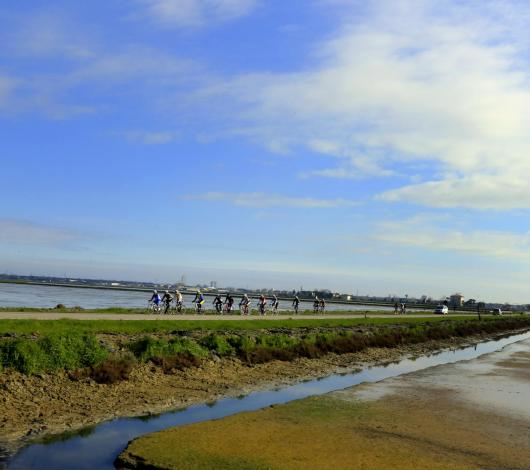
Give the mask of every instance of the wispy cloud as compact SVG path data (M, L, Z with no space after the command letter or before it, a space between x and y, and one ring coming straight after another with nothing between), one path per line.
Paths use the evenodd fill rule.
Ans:
M93 57L97 48L97 42L86 32L84 28L80 28L60 10L55 9L38 12L34 11L30 14L18 17L10 17L10 24L0 32L0 38L4 43L0 55L12 55L26 57L34 57L42 59L51 58L66 58L80 60Z
M203 90L204 97L223 97L239 104L241 113L231 113L238 118L237 126L272 149L304 149L338 158L338 167L303 174L340 178L368 175L389 176L397 166L407 174L407 168L423 161L431 165L426 184L400 188L381 197L387 201L404 201L448 207L490 208L496 198L495 208L530 207L530 185L525 184L530 174L530 123L526 117L530 114L530 68L526 60L528 45L518 27L512 32L512 23L518 14L528 19L530 7L522 2L475 2L384 0L369 3L361 15L346 17L343 31L316 49L314 64L299 72L243 75ZM352 8L359 2L345 1L340 3ZM516 190L512 192L506 183L513 184Z
M7 106L8 101L16 86L16 81L8 77L0 75L0 109Z
M180 133L175 131L126 131L114 134L133 142L137 142L141 143L145 145L162 145L167 144L176 140L180 138Z
M330 208L346 206L357 206L359 202L342 199L321 199L297 197L292 197L277 195L273 195L262 193L235 193L209 192L203 194L183 196L183 199L187 200L217 202L223 202L239 206L264 208L267 207L286 207L309 208Z
M0 218L0 243L6 244L23 245L33 245L54 246L67 244L84 238L81 234L75 231L71 230L44 225L29 221L6 218Z
M259 0L136 0L145 9L149 16L159 24L170 27L196 27L203 26L212 22L219 22L231 20L247 15L257 6Z
M472 230L453 230L446 228L442 220L427 220L421 217L397 222L386 222L379 224L375 239L392 244L424 249L437 252L441 251L474 255L484 258L493 258L505 261L516 261L527 263L530 259L530 233L514 233L502 231Z

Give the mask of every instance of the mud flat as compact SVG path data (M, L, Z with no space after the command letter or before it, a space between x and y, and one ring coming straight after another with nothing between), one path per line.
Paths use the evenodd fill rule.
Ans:
M403 376L268 408L260 411L240 414L218 420L183 426L141 437L133 441L117 460L117 468L186 469L280 469L379 468L530 469L530 341L526 340L473 360L438 366Z
M90 379L72 381L67 373L27 376L17 372L6 372L0 376L0 441L6 453L12 453L29 440L76 430L119 417L136 416L147 416L200 403L205 403L224 397L236 397L257 390L288 385L299 381L358 370L368 365L396 361L405 356L418 356L429 352L460 346L481 338L476 337L464 339L453 339L392 348L373 348L357 353L336 355L331 354L319 359L297 359L291 362L277 361L250 366L235 358L227 358L206 361L201 366L184 370L174 374L167 374L159 367L152 364L140 364L132 371L129 380L110 385L99 384Z

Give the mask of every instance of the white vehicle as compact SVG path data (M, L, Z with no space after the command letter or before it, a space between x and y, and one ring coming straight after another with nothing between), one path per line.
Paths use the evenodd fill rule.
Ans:
M493 308L492 314L495 315L503 315L502 310L499 308L495 308L494 310Z
M438 305L435 309L434 313L436 314L440 314L445 315L449 313L449 311L448 306L444 305Z

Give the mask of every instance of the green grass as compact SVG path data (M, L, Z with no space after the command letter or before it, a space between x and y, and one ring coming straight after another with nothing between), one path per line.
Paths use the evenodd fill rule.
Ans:
M530 317L515 318L491 318L484 321L438 318L427 321L422 318L309 320L277 321L291 328L291 334L263 329L272 325L266 320L248 321L188 322L189 329L202 329L204 334L192 338L176 334L167 338L155 338L147 334L144 327L155 328L154 322L122 321L77 321L73 320L39 321L3 320L0 325L4 329L4 338L0 340L0 369L11 368L28 375L61 370L72 371L90 368L97 380L106 383L126 379L136 359L143 362L150 361L162 367L168 373L199 365L202 359L213 353L222 356L236 356L250 364L264 363L273 360L289 361L299 357L318 358L330 353L342 354L360 351L369 347L384 347L388 348L434 340L469 336L475 334L496 333L530 327ZM109 357L109 351L97 338L96 333L141 333L145 335L140 339L126 341L122 344L132 357ZM311 326L342 327L323 331L307 329ZM354 326L368 323L370 328L360 330ZM261 330L258 334L249 332L249 325ZM159 327L167 328L168 321L157 322ZM246 331L234 331L234 323ZM212 322L216 330L210 330Z
M23 338L11 339L0 341L0 363L3 368L12 368L28 375L46 372L52 372L60 370L71 370L88 367L102 363L108 355L108 351L102 346L94 335L69 332L68 335L55 333L41 337L35 340Z
M71 319L49 320L32 320L28 319L18 320L11 319L0 320L0 335L13 334L19 334L24 335L37 333L39 334L77 332L106 333L117 334L165 333L196 330L209 331L232 331L259 330L289 328L326 328L347 327L371 325L415 324L449 322L456 322L476 319L476 316L419 318L419 317L392 317L386 318L372 318L300 319L264 320L260 319L252 320L211 320L207 321L195 320L158 321L154 320L136 320L132 321L120 320L77 320ZM483 317L484 321L495 321L495 317Z

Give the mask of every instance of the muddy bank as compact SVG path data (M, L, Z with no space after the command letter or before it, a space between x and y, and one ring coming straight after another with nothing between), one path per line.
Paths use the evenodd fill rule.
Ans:
M377 383L359 386L257 411L171 429L141 437L133 441L117 460L117 468L216 469L252 468L313 469L386 468L407 469L414 468L445 469L530 469L530 400L530 376L527 371L530 361L530 340L508 346L503 350L468 361L434 367Z
M371 348L358 353L339 355L330 354L320 359L297 359L291 362L276 361L251 367L234 358L207 360L199 367L168 375L158 367L149 363L136 366L128 380L111 385L100 385L89 379L73 382L67 374L28 376L13 372L4 373L0 378L0 438L7 449L14 450L27 440L67 431L71 431L120 416L134 416L157 413L197 403L210 401L227 396L237 396L255 390L290 384L305 379L321 377L335 373L356 370L368 364L394 361L406 356L417 356L431 351L456 347L485 339L481 336L464 339L452 339L390 349L382 348Z

